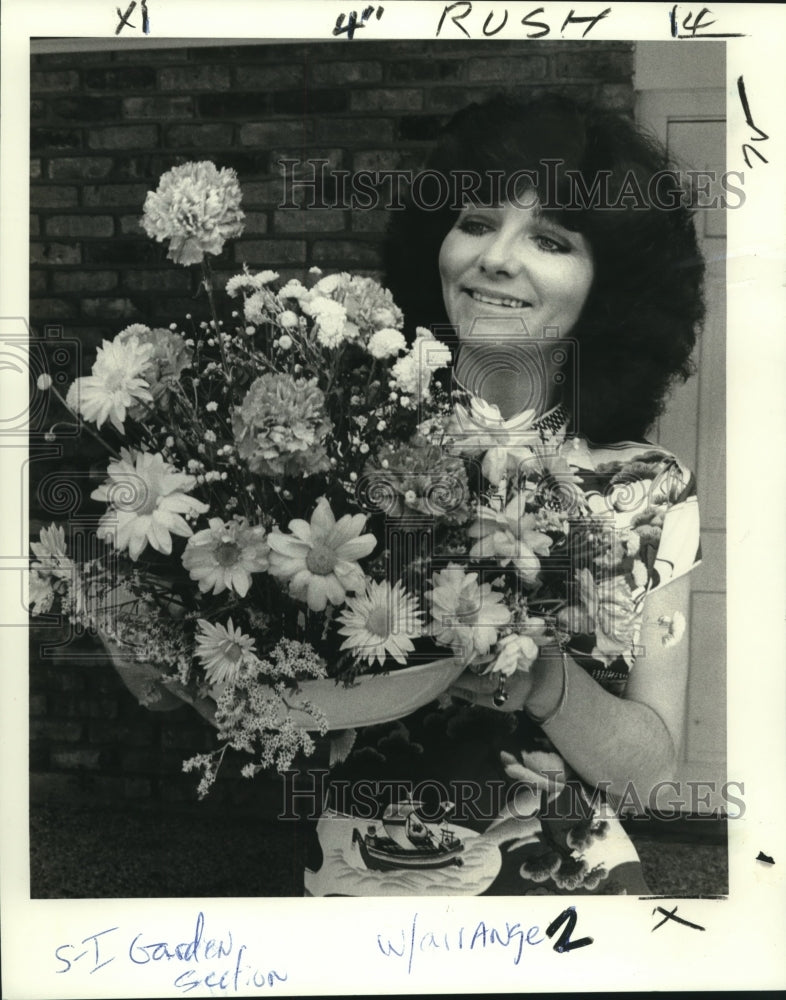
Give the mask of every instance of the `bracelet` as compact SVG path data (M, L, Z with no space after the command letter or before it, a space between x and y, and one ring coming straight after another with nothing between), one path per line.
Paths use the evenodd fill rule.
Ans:
M529 711L525 705L524 710L531 720L542 726L550 722L558 716L562 711L567 701L568 687L568 672L567 655L565 651L561 649L562 661L562 691L558 702L555 708L544 716L538 716Z

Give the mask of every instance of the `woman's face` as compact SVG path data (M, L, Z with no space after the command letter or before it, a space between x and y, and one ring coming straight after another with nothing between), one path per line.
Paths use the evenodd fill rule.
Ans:
M505 203L498 207L469 207L464 209L442 243L439 260L444 302L449 320L463 340L493 332L494 328L511 330L510 321L519 321L512 329L519 330L523 321L527 336L557 338L566 337L577 322L591 287L594 271L590 245L582 235L563 228L541 213L538 205L532 207Z

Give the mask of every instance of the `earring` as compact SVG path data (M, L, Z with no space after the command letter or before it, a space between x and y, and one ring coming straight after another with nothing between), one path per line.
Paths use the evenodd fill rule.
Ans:
M493 697L493 702L495 706L500 707L505 704L508 699L508 695L506 691L506 679L504 675L500 675L497 689Z

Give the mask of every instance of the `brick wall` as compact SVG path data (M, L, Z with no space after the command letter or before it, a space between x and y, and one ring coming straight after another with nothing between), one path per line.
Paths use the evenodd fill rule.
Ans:
M138 223L146 192L155 189L161 172L189 160L209 159L237 170L244 196L245 232L214 261L219 278L236 273L242 265L273 267L286 276L301 276L309 266L376 273L386 221L385 212L278 210L284 189L278 159L322 157L335 169L418 169L436 131L459 106L506 88L525 95L545 89L596 98L622 110L631 111L633 44L622 42L354 42L349 44L298 44L33 55L31 68L30 317L34 336L45 338L47 325L61 326L65 337L77 340L88 366L98 344L135 320L165 324L189 314L205 318L196 275L166 260L166 247L147 238ZM88 639L72 639L43 658L40 645L60 633L41 627L31 632L31 790L34 798L89 796L163 802L189 798L195 781L179 773L182 757L210 746L211 732L188 708L161 717L138 707ZM86 439L60 443L62 465L81 474L103 459L99 448ZM33 488L31 532L55 515ZM253 801L237 781L224 781L215 800ZM32 464L34 482L53 460Z

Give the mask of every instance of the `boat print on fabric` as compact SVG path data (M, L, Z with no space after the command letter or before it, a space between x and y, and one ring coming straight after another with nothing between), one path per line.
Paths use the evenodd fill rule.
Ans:
M442 868L451 865L461 866L464 862L460 855L464 850L464 843L444 822L454 807L453 803L442 802L440 814L431 823L418 814L418 809L422 809L423 802L412 799L390 805L385 809L382 819L383 832L377 832L376 825L370 825L365 836L355 827L352 834L352 843L358 847L363 861L368 869L374 870Z

